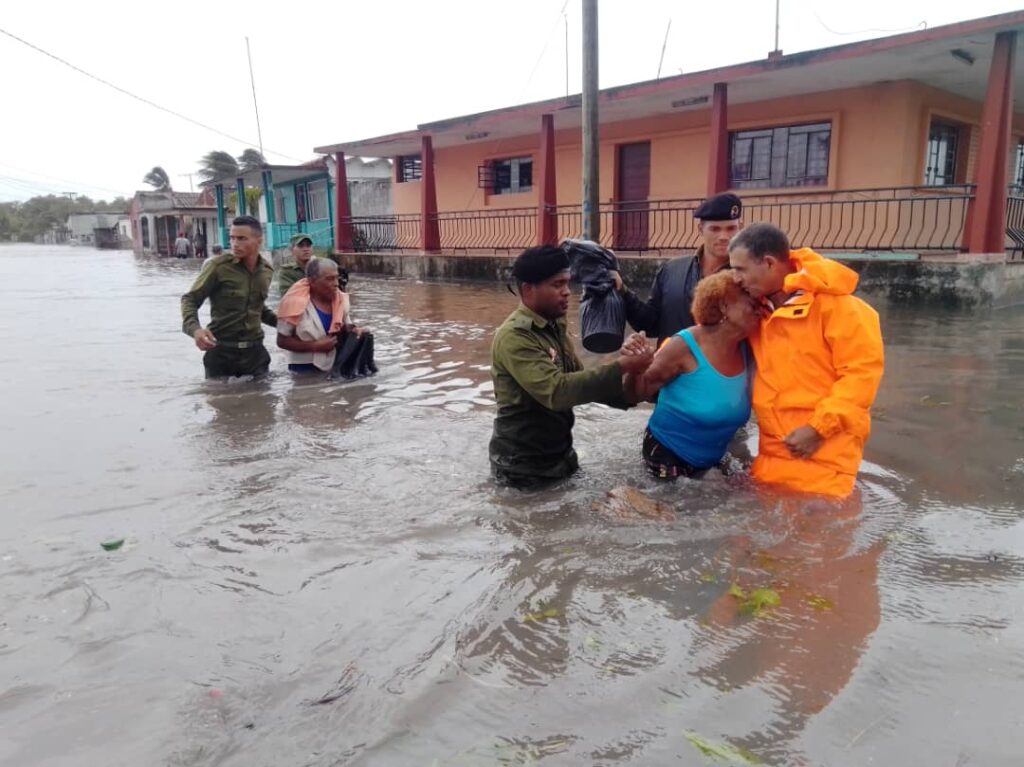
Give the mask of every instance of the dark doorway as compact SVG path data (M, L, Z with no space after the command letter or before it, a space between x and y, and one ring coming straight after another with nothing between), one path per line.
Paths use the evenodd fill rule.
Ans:
M615 248L625 250L644 250L648 248L649 228L650 154L650 142L621 145L617 148L618 155L615 206Z

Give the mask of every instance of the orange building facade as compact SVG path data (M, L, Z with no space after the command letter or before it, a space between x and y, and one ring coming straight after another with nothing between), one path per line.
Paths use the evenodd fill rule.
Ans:
M691 213L705 196L729 189L745 199L745 221L772 221L787 230L795 244L827 251L920 253L1019 253L1024 229L1024 116L1013 112L1021 82L1017 32L1024 30L1024 11L892 37L604 90L599 94L601 241L623 253L673 253L693 248L697 237ZM394 158L393 216L353 218L338 206L336 244L342 250L410 249L431 252L501 252L580 235L582 180L580 101L578 95L422 125L413 131L317 148L318 152L344 154Z

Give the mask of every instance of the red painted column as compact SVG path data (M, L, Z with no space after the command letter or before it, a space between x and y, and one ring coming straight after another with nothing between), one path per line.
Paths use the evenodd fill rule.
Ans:
M710 141L706 193L708 197L718 194L727 190L729 186L728 152L729 144L727 109L727 85L723 83L715 83L713 89L710 132Z
M344 152L335 153L336 167L335 204L335 251L340 252L351 252L353 248L353 227L351 219L351 209L348 191L346 165Z
M421 179L421 247L424 252L435 253L440 251L440 242L439 223L437 219L437 202L432 141L430 136L422 136L421 161L422 174Z
M543 114L541 120L540 163L540 190L538 206L537 245L556 245L558 240L558 230L556 181L553 114Z
M982 116L976 178L976 193L968 213L965 247L968 253L1000 253L1004 251L1005 235L1010 132L1013 109L1013 72L1017 32L1001 32L996 35Z

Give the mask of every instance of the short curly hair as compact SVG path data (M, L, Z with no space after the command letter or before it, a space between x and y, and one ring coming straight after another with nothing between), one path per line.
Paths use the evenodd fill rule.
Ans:
M692 315L698 324L708 326L720 323L723 319L722 305L737 300L749 300L741 288L735 283L731 270L724 270L711 275L700 280L695 290L691 310Z

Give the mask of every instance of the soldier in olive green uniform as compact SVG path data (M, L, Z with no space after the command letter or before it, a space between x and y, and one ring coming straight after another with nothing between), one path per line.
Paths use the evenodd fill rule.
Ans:
M205 352L204 363L207 379L247 375L258 376L268 373L270 356L263 344L261 323L276 327L277 315L265 305L273 273L271 266L261 257L262 227L259 221L249 216L240 216L233 220L230 232L232 252L212 257L205 265L189 291L181 297L183 332L193 338L198 348ZM209 328L201 328L197 311L207 298L211 304L211 320Z
M567 332L565 316L569 305L569 259L560 248L545 246L524 251L516 260L512 270L519 287L521 304L496 331L492 347L492 377L498 410L489 449L492 471L497 478L515 486L530 486L571 475L579 468L571 433L574 422L573 406L592 402L627 408L621 377L628 372L642 372L650 363L653 355L644 347L643 353L631 354L625 350L618 360L591 370L583 370Z
M310 236L304 233L300 233L293 236L290 241L291 247L291 253L293 261L284 264L278 268L278 284L279 292L283 296L294 283L305 277L305 269L313 255L313 242Z

